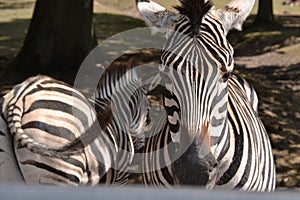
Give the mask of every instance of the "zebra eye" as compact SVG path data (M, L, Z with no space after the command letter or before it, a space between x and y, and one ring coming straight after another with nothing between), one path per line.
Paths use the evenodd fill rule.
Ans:
M228 72L224 74L222 78L222 81L225 82L227 81L231 74L232 73Z
M233 61L232 57L230 56L229 58L228 65L231 66Z

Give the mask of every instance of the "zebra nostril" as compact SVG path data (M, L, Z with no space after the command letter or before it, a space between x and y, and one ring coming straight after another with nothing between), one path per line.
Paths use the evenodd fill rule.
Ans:
M216 163L208 169L209 173L213 172L213 171L217 166L219 164Z
M146 119L146 125L149 125L151 123L151 119L150 116L147 116Z

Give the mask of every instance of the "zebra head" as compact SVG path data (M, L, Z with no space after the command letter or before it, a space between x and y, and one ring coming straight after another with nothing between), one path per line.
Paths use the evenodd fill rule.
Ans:
M180 183L201 184L206 184L214 178L208 174L212 174L217 162L214 156L214 150L218 143L218 139L228 130L227 119L228 85L227 81L234 66L233 57L233 49L226 38L228 31L233 28L240 29L243 22L252 10L255 0L233 0L222 9L214 10L211 0L180 0L181 5L174 8L179 12L173 12L154 2L149 0L136 0L137 7L147 23L157 28L166 34L167 39L161 54L161 64L160 69L162 76L166 75L171 82L165 86L164 99L164 104L168 117L168 121L170 128L170 136L173 142L177 143L176 152L181 152L181 157L174 162L174 169L178 168L176 175ZM192 177L196 176L207 176L199 182ZM186 172L186 165L191 167L188 169L196 173ZM203 171L210 172L205 175Z

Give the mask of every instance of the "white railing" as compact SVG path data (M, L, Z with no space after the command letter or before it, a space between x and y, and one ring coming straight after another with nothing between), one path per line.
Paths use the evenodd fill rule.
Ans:
M112 199L117 200L142 200L146 199L153 200L190 200L194 199L201 200L211 199L220 200L234 199L239 200L295 200L300 198L300 192L283 192L277 191L273 193L250 193L234 191L209 191L196 188L160 189L152 189L140 187L115 188L95 187L94 188L88 187L80 187L76 188L66 187L52 187L40 186L36 187L28 186L0 186L0 200L22 200L26 199L31 200L106 200Z

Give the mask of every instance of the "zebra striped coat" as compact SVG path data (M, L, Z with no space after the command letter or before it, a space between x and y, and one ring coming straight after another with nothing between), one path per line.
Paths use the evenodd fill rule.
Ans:
M171 187L177 182L174 178L172 166L168 162L163 163L164 168L157 170L158 167L163 161L158 158L164 157L165 151L170 151L175 145L169 133L170 128L165 115L161 115L161 118L158 119L156 123L161 124L156 127L165 127L161 130L153 128L152 133L153 136L146 139L145 154L143 165L143 179L145 184L151 186L160 186ZM246 111L242 108L248 105L248 108L254 117L258 115L257 108L258 110L258 100L257 95L254 89L247 81L236 75L232 74L229 78L229 99L230 103L228 108L230 125L231 127L238 126L234 123L240 120L236 117L236 113L242 113ZM247 141L252 135L247 132L242 135L239 135L237 130L231 128L229 136L220 139L221 143L226 143L226 148L221 149L218 160L222 160L226 157L227 160L234 159L241 159L241 154L237 156L237 154L247 150L247 146L243 145L244 140ZM220 186L215 185L215 188L234 188L237 184L232 186L228 186L228 178L234 175L228 175L229 171L227 171L232 163L224 162L220 168L219 166L219 174L217 179ZM236 101L236 98L240 98L238 106L232 106L232 103ZM232 150L239 148L241 152L233 152ZM156 151L162 147L163 151ZM252 160L246 162L250 165ZM241 180L241 177L237 177L237 180ZM229 143L229 141L234 141L236 142ZM265 155L271 158L273 156ZM246 122L238 122L242 124ZM234 147L235 145L239 145L238 147ZM254 161L252 165L256 165ZM269 160L268 162L273 162ZM274 179L270 181L275 181ZM247 169L245 168L241 170Z
M115 65L111 66L103 73L102 78L99 83L97 91L92 99L95 104L95 108L98 116L102 113L101 110L108 107L111 109L111 116L105 130L109 136L114 136L114 143L116 146L117 157L115 159L116 163L114 163L117 174L116 175L117 179L116 180L119 184L123 184L127 183L129 172L129 168L134 157L134 153L143 147L144 137L144 129L146 124L149 108L149 103L146 96L147 90L142 85L142 83L137 74L134 68L134 63L133 59L130 59L127 65Z
M46 76L37 76L29 78L20 84L15 86L4 98L2 112L7 124L9 132L12 134L14 150L17 161L23 177L26 183L33 184L79 185L80 184L95 184L99 182L101 177L109 170L109 167L105 168L98 163L94 153L91 149L91 147L87 147L84 151L66 158L57 158L47 155L43 155L39 148L53 148L60 147L73 140L88 129L96 119L96 115L83 95L70 86ZM107 148L103 145L98 148L107 158L107 163L111 162L110 157L106 155Z
M254 0L243 1L239 0L233 0L222 9L214 11L211 1L197 0L181 0L181 6L176 7L179 13L172 12L150 0L136 0L138 9L148 23L161 29L162 32L166 33L167 39L161 55L161 76L166 76L171 82L166 84L163 95L166 114L166 124L162 130L153 130L154 135L147 140L143 167L144 171L144 180L146 184L170 186L174 184L183 185L202 185L209 189L216 188L232 189L237 188L250 191L272 191L275 187L275 169L271 146L267 133L257 114L257 98L254 91L240 82L248 83L231 74L234 66L233 57L233 49L226 38L228 31L233 28L240 29L242 23L249 14L254 4Z
M79 92L68 85L46 76L38 76L30 78L13 88L3 99L2 115L13 137L16 159L20 168L22 175L27 183L34 184L77 185L95 185L101 183L119 185L127 183L128 175L127 170L134 154L134 141L143 130L148 112L148 102L145 96L145 91L142 87L131 65L113 66L113 70L108 70L103 75L96 93L90 102ZM13 157L11 148L9 144L1 147L9 157ZM129 87L133 90L127 96L123 93L129 92ZM111 111L118 109L115 114ZM141 107L145 110L137 110ZM6 134L0 136L10 136ZM3 125L1 128L6 129Z

